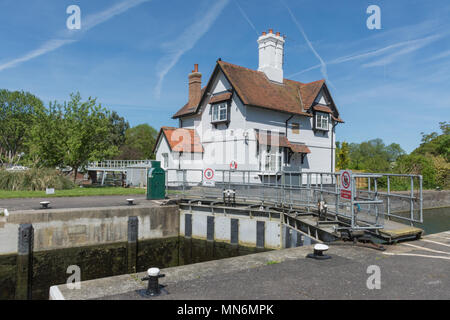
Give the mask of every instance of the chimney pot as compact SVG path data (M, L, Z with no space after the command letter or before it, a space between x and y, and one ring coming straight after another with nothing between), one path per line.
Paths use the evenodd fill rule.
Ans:
M263 36L267 34L266 33L264 30L262 33Z
M280 36L280 32L277 32L276 35L279 36Z
M273 33L273 29L269 29L269 33Z

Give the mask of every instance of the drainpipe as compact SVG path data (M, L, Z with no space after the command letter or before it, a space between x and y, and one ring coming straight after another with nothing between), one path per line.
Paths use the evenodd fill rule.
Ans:
M331 172L333 172L333 154L334 150L333 146L334 134L335 127L337 126L338 122L335 122L332 126L331 141L331 145L330 143L331 147Z
M294 114L292 114L285 122L285 131L286 137L287 139L288 127L288 121L292 119L294 116Z
M294 116L294 114L292 114L285 122L285 130L286 140L288 137L288 121L291 120ZM285 163L286 161L287 160L289 159L284 159Z

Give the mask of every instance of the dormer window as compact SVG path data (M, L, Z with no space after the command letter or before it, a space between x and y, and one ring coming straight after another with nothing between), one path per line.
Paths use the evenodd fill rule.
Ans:
M329 127L329 116L327 113L317 112L316 111L315 119L316 123L315 124L315 129L320 130L328 131Z
M218 122L224 122L228 120L228 105L226 102L222 102L224 103L214 104L211 106L212 110L212 121L213 123Z

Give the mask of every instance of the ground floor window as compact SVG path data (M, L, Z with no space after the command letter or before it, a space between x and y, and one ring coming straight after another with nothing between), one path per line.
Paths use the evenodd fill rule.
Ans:
M168 168L168 153L164 153L162 154L163 160L163 168L166 168L164 169Z
M284 159L282 150L279 150L282 148L272 147L268 146L267 149L260 153L259 161L259 165L260 169L263 169L263 171L270 172L282 171L283 157Z

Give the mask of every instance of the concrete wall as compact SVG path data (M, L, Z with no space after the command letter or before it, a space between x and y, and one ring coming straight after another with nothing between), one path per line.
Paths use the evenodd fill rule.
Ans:
M32 223L34 228L34 251L38 251L121 242L127 242L128 216L139 216L139 240L173 237L177 237L179 231L178 206L135 206L131 208L125 207L114 207L108 208L45 210L39 211L32 210L11 212L4 225L0 229L0 254L9 254L17 252L18 240L18 226L23 223Z
M208 217L214 217L213 241L219 242L232 243L231 220L238 219L238 245L249 247L257 247L257 221L264 221L264 248L269 249L279 249L283 247L282 224L281 220L275 220L264 217L252 217L240 215L226 214L216 213L212 214L208 212L192 209L194 210L180 210L180 235L186 236L185 214L191 215L191 222L192 238L196 239L207 240L207 221Z

